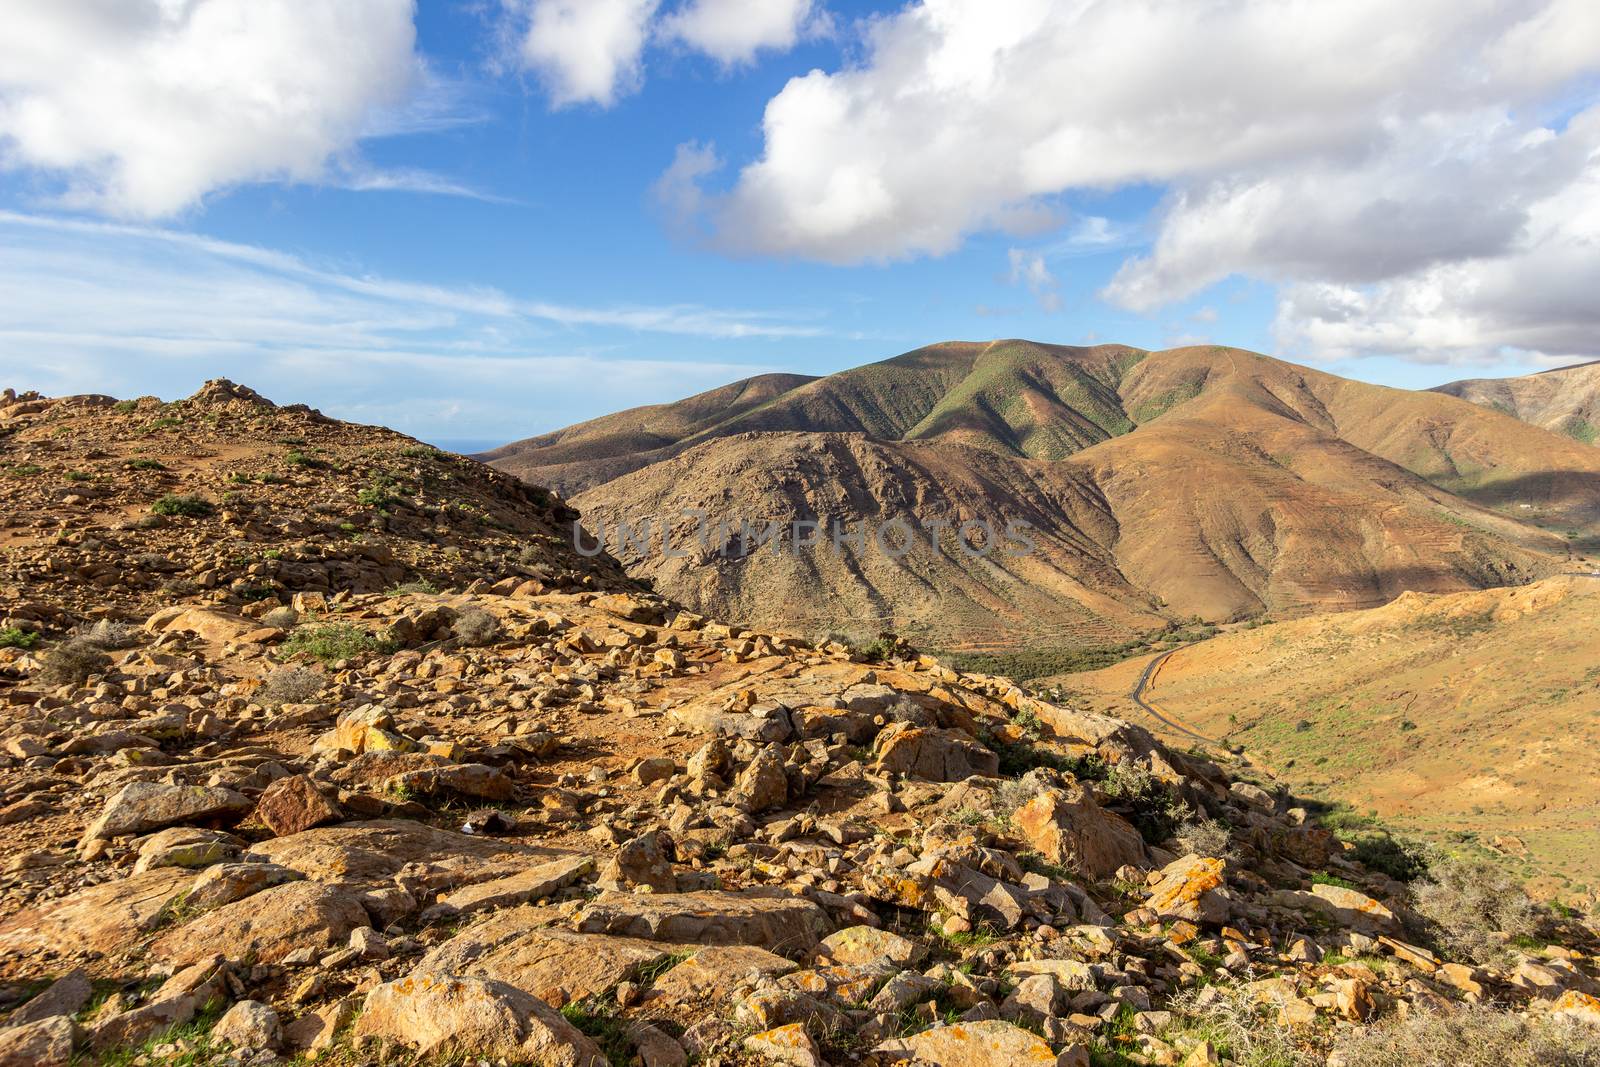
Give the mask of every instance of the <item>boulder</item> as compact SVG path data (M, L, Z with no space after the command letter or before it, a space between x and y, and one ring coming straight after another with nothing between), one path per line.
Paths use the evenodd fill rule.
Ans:
M880 732L875 742L878 773L895 774L937 782L960 781L972 776L997 777L999 773L998 755L961 731L916 726L908 722L896 722Z
M605 892L573 914L573 928L584 933L602 933L664 941L705 944L739 944L754 945L780 952L801 952L813 949L827 929L827 918L818 906L800 897L752 892L706 891L701 892L639 895Z
M134 873L164 867L202 868L234 858L244 844L239 838L223 832L191 827L171 827L151 835L140 842L138 858L133 869Z
M441 898L440 907L453 913L464 914L491 908L505 907L550 896L592 872L594 868L594 859L586 855L572 855L541 864L519 873L466 886Z
M181 967L223 949L235 960L249 959L261 963L277 963L299 948L329 949L345 945L353 928L370 925L367 913L353 895L339 889L310 881L296 881L266 889L204 915L160 936L151 947L153 957Z
M189 887L195 875L181 868L163 868L85 888L66 897L0 919L0 957L46 952L55 956L86 952L114 955L131 947L161 920L170 905Z
M1163 919L1179 919L1217 924L1228 921L1233 905L1224 879L1225 865L1223 860L1190 854L1173 862L1162 869L1160 880L1153 888L1145 904Z
M469 927L425 955L415 969L419 972L452 974L490 979L511 985L556 1006L606 992L643 969L657 964L668 957L669 948L657 942L634 938L578 933L569 930L542 926L551 916L537 908L525 907L502 912Z
M419 973L375 987L368 995L354 1032L358 1039L383 1039L412 1049L425 1057L479 1056L542 1064L546 1067L609 1067L597 1045L542 1000L504 983L475 978Z
M1069 781L1060 787L1045 786L1013 813L1012 823L1034 849L1052 863L1059 864L1096 881L1110 878L1123 865L1144 866L1149 862L1148 850L1139 832L1123 818L1100 808L1090 791L1080 783Z
M284 836L341 820L342 814L338 806L321 792L309 776L301 774L281 778L273 782L263 791L256 804L255 817L277 836Z
M211 1032L212 1039L225 1042L236 1048L249 1051L278 1049L284 1039L278 1014L269 1006L259 1001L245 1000L235 1003L214 1025Z
M884 961L903 966L913 966L927 954L927 947L921 943L890 931L868 926L859 925L840 930L823 939L818 950L818 956L824 956L834 964L862 964Z
M780 976L794 971L797 965L781 956L753 945L705 946L657 979L651 988L651 995L669 1003L689 1003L702 1000L720 1001L729 998L737 988L763 978Z
M207 910L235 902L270 887L302 879L299 873L276 864L247 862L218 864L207 869L195 878L184 902L186 907L202 910Z
M78 1027L71 1018L58 1015L17 1026L0 1029L0 1067L66 1067L73 1062L73 1051L81 1036Z
M180 824L232 825L250 811L252 806L248 798L230 788L134 782L125 786L108 800L101 814L85 832L84 841L91 841L133 834L141 834Z
M793 1067L826 1067L818 1046L806 1031L803 1023L795 1022L748 1036L743 1043L744 1050L768 1062L793 1065Z

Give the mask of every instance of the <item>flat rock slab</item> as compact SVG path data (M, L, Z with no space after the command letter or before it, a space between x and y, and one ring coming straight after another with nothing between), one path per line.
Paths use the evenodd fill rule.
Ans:
M875 1050L891 1061L898 1058L933 1067L1012 1067L1016 1065L1055 1065L1058 1056L1047 1043L1035 1035L1008 1022L990 1020L973 1023L960 1023L928 1030L910 1037L884 1043Z
M658 978L651 988L651 995L672 1003L686 1003L704 999L725 1000L739 987L761 978L785 975L797 969L797 964L783 957L754 945L706 946Z
M568 854L557 850L532 847L436 828L408 820L377 820L317 828L263 842L253 847L251 854L300 872L307 877L321 882L365 885L388 882L406 864L447 858L467 864L512 861L538 862Z
M181 824L202 824L231 825L250 812L253 806L250 800L234 790L218 787L135 782L125 786L108 800L102 813L85 832L85 841L149 832Z
M471 927L429 952L418 964L417 972L454 974L496 980L515 987L558 1007L579 999L608 992L620 982L634 978L641 969L655 965L670 955L671 946L642 939L578 933L566 929L528 926L527 922L547 922L549 917L535 909L519 909Z
M557 859L520 873L470 885L446 895L440 902L446 909L461 914L519 904L549 896L594 871L595 865L593 857L579 854Z
M609 1067L606 1059L595 1044L545 1002L510 985L482 979L420 973L372 989L354 1031L358 1039L380 1038L414 1049L425 1056L485 1056L552 1067Z
M685 943L754 945L781 953L811 951L828 929L828 919L818 906L800 897L716 891L688 893L648 894L603 893L573 915L574 929L586 933L599 933Z
M366 909L347 891L315 882L297 881L268 888L208 913L162 935L152 944L153 957L180 967L219 953L233 960L249 959L261 963L276 963L299 948L329 949L344 944L354 929L371 925Z
M91 886L65 898L0 920L0 957L50 951L69 955L87 951L115 954L132 947L155 926L164 909L192 884L194 873L180 868L161 868L123 879Z

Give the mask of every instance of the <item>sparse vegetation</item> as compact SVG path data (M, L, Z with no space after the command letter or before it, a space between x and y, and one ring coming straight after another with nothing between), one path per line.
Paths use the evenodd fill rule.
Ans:
M1158 844L1171 836L1178 827L1192 818L1191 809L1169 785L1154 776L1145 765L1133 760L1125 760L1113 766L1102 785L1103 792L1115 802L1109 806L1125 815L1149 843Z
M88 644L106 650L118 650L130 647L138 641L136 628L125 622L109 619L100 619L82 635L82 640Z
M52 646L42 654L42 666L36 677L39 682L50 687L57 687L66 685L81 686L93 675L105 672L110 666L110 659L101 647L82 638L75 638Z
M142 457L128 460L124 463L124 467L131 470L166 470L165 466L159 461L152 458Z
M1350 1030L1337 1041L1336 1051L1350 1067L1571 1067L1597 1067L1600 1063L1600 1028L1537 1017L1530 1018L1486 1006L1464 1006L1448 1014L1422 1013L1406 1018L1392 1018L1366 1029Z
M151 504L150 510L153 514L161 516L182 516L200 518L212 515L215 510L215 505L201 497L187 494L183 495L167 494Z
M1231 847L1231 834L1227 825L1214 819L1203 818L1185 822L1177 828L1173 836L1183 852L1216 858L1231 858L1233 854Z
M280 651L281 656L286 659L302 654L325 663L351 659L367 653L384 653L392 651L392 645L375 635L351 623L323 623L299 626L284 643Z
M499 637L502 631L501 622L492 614L479 608L471 608L458 615L452 626L452 634L461 645L474 646L489 644Z
M40 639L39 633L14 626L0 628L0 648L17 648L25 650L32 649Z
M1488 860L1439 854L1429 866L1426 878L1413 886L1413 904L1418 914L1426 920L1436 943L1450 955L1476 962L1493 962L1507 956L1507 941L1531 937L1539 931L1544 913L1509 872Z
M320 672L306 667L287 666L274 669L268 674L255 694L256 702L266 707L273 708L290 703L306 703L322 691L326 684L326 679Z
M1184 992L1175 997L1170 1006L1177 1018L1162 1036L1167 1040L1209 1041L1219 1055L1242 1067L1295 1067L1302 1062L1292 1032L1275 1021L1275 1005L1263 1002L1244 987L1218 985Z

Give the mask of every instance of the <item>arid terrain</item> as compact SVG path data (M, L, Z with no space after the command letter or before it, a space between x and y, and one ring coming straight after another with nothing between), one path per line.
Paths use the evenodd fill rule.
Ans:
M1358 1067L1405 1040L1503 1047L1520 1065L1600 1058L1600 937L1582 910L1537 907L1505 876L1455 855L1412 853L1380 834L1337 834L1271 777L1224 764L1080 704L1032 698L1006 679L962 672L899 645L863 650L709 616L634 584L610 558L579 556L562 536L574 514L557 496L381 429L342 424L219 381L184 402L4 395L0 417L0 1065L442 1064L1009 1067L1013 1064ZM1383 532L1444 537L1423 585L1483 585L1503 566L1530 578L1553 556L1546 537L1364 453L1339 470L1387 481L1392 498L1370 544L1385 557ZM1295 417L1230 431L1277 443L1275 466L1302 471L1353 447ZM1590 593L1564 578L1493 596L1580 606ZM1216 602L1267 592L1289 572L1269 568L1251 584L1235 575ZM1146 477L1102 457L1076 462L1106 487Z
M1503 412L1524 421L1567 436L1586 444L1600 443L1600 362L1590 362L1512 378L1463 380L1436 387L1435 391L1462 398Z
M1237 349L1202 347L1150 352L1112 345L1083 348L1000 341L937 345L819 379L768 374L674 404L623 412L498 449L483 458L499 468L570 495L632 573L695 608L758 625L801 624L815 632L891 630L940 648L995 648L1018 642L1111 645L1196 618L1213 622L1375 607L1408 590L1452 592L1525 582L1566 568L1600 533L1600 453L1573 440L1457 398L1354 382ZM818 521L847 531L898 520L922 539L903 556L845 541L804 553L731 551L723 534L698 543L688 509L760 523ZM1026 522L1037 532L1034 550L1014 557L998 551L974 567L959 553L954 532L964 521ZM682 555L622 543L615 533L646 521L670 527ZM944 529L937 553L926 529Z
M1406 594L1382 608L1239 629L1179 650L1162 660L1143 692L1143 698L1180 726L1245 751L1301 794L1342 803L1436 839L1464 832L1504 855L1548 893L1600 891L1600 770L1594 759L1600 733L1600 574L1573 574L1521 587L1446 595ZM1110 669L1049 679L1106 713L1131 716L1170 741L1185 742L1187 736L1138 712L1129 696L1151 659L1140 656Z

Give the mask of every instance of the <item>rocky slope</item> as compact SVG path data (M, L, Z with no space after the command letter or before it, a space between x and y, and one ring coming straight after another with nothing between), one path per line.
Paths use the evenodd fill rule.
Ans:
M1484 845L1503 854L1546 893L1573 897L1600 890L1590 875L1600 868L1600 776L1592 755L1600 745L1600 723L1593 712L1600 699L1600 578L1571 574L1521 587L1441 595L1406 594L1382 608L1239 629L1182 649L1163 660L1145 695L1162 713L1189 729L1245 749L1303 795L1346 802L1361 811L1375 811L1393 826L1442 839L1469 829ZM1059 685L1101 712L1129 716L1173 740L1185 738L1136 709L1128 695L1151 658L1142 656L1106 670L1039 680L1041 685Z
M990 647L1016 641L1109 644L1194 615L1212 621L1373 607L1407 590L1446 592L1521 582L1564 566L1573 546L1600 531L1600 454L1455 398L1360 384L1235 349L1208 347L1149 353L1121 346L1074 348L1009 341L938 345L820 379L759 378L682 402L618 414L489 453L489 462L529 480L557 479L632 572L699 609L767 626L802 621L819 631L892 629L940 647ZM721 535L695 543L692 510L753 525L819 522L843 535L898 522L918 535L918 548L900 555L842 537L822 551L760 553L756 564ZM971 520L1029 523L1038 536L1026 556L993 551L974 563L953 532ZM617 535L649 520L658 536L647 548L632 547ZM665 525L686 556L662 552L659 532ZM588 450L603 458L587 466L573 461ZM945 530L935 551L931 529Z
M331 566L304 589L254 587L262 577L209 546L237 541L225 513L88 526L85 503L39 495L34 473L3 481L7 514L29 516L7 554L0 707L0 1064L440 1063L818 1065L1356 1064L1397 1025L1487 1019L1530 1049L1600 1050L1600 941L1581 921L1544 915L1524 940L1461 948L1408 885L1369 866L1281 790L1234 779L1207 757L1169 748L1129 723L1025 695L1004 679L962 673L900 648L869 664L845 648L714 622L541 541L540 577L516 572L500 549L516 530L537 538L561 505L448 458L432 458L485 508L483 574L472 575L471 527L391 501L365 529L440 591L390 589L391 572ZM22 401L3 448L78 470L122 459L98 437L51 431L128 414L82 398ZM125 561L146 550L187 560L193 585L150 592L133 566L119 574L33 562L40 531L103 531ZM183 476L188 487L215 485L260 438L251 420L309 417L233 391ZM346 471L360 455L387 471L403 442L386 432L320 422L318 433ZM251 511L263 525L288 506L354 523L344 481L328 477ZM46 618L9 613L21 603L52 605Z
M1463 380L1436 387L1433 391L1458 397L1505 413L1521 420L1587 444L1600 443L1600 360L1512 378Z

